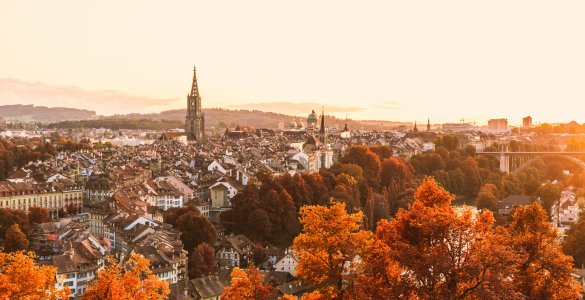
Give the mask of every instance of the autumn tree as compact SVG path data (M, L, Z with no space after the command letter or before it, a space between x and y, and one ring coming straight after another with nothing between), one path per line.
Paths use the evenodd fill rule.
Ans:
M574 224L571 227L567 233L567 235L564 240L563 247L564 252L573 257L575 265L579 267L585 265L585 212L582 211L579 215L579 220Z
M15 223L10 227L6 233L4 241L4 251L9 252L13 252L23 250L27 250L29 243L25 234L21 230L19 225Z
M335 164L331 166L330 171L336 175L338 176L339 175L343 173L348 175L352 177L358 182L360 182L363 178L363 171L361 167L359 165L351 163L346 164L342 163L335 163Z
M201 276L209 275L216 263L216 257L214 248L208 243L205 242L200 244L195 248L193 252L189 258L189 278L193 279L203 277Z
M437 137L435 141L436 147L445 147L448 151L452 151L458 148L459 146L459 141L457 137L453 135L442 135Z
M8 229L14 224L18 224L21 230L26 234L30 234L31 228L27 215L22 211L5 208L0 208L0 239L4 238Z
M48 222L52 221L51 220L49 216L48 211L46 208L40 207L31 207L29 210L28 215L28 219L31 224L38 224Z
M331 193L331 197L336 200L341 201L345 203L348 210L352 210L361 206L360 199L360 193L357 185L357 181L352 177L346 174L341 173L337 178L337 184Z
M403 189L412 184L415 178L414 171L413 167L409 164L402 158L398 157L394 157L383 160L381 167L381 186L388 187L395 183L396 183L399 188Z
M366 146L362 145L352 146L345 155L341 158L340 162L348 164L350 163L358 165L362 168L364 177L368 183L369 186L373 187L377 187L380 181L381 163L379 157Z
M380 161L393 157L394 153L394 151L390 146L384 145L372 145L374 146L370 146L370 150L374 153L379 157Z
M257 243L253 245L252 250L252 261L254 265L258 266L262 264L268 260L268 253L267 249L260 244L258 243Z
M456 299L469 298L493 299L505 294L511 299L519 297L509 279L518 263L514 250L502 243L503 237L495 232L492 227L494 220L491 212L487 211L474 217L469 209L460 215L450 206L453 196L438 186L434 180L428 178L416 191L413 205L407 210L401 210L393 221L382 220L377 229L377 243L367 251L372 254L366 258L364 278L360 278L360 284L371 285L361 289L373 298L382 290L399 297L416 297L428 299Z
M465 187L464 192L466 195L475 197L478 193L482 183L481 181L481 177L479 173L479 169L477 163L475 159L471 157L468 157L463 161L461 169L465 177Z
M175 207L170 208L166 211L165 212L163 216L164 222L165 223L169 224L176 228L177 225L177 220L183 215L189 212L195 212L195 213L199 212L196 207L186 206L185 206L177 208Z
M260 207L260 198L258 186L249 184L241 191L236 194L231 200L232 207L230 210L222 212L220 216L222 226L226 228L228 231L238 233L243 233L250 214L256 209Z
M329 298L317 291L312 291L314 292L303 294L301 298L292 295L286 294L283 296L278 298L278 300L325 300L329 300Z
M372 232L362 230L363 212L348 214L344 203L333 203L329 208L324 206L306 206L301 208L300 219L303 229L300 235L295 238L292 248L299 259L299 263L296 269L297 277L313 285L323 293L340 296L346 293L346 288L352 286L360 268L359 257L365 257L365 251L373 241ZM349 295L351 295L352 288L347 288Z
M475 203L478 209L488 209L495 212L497 208L498 199L497 194L498 196L498 190L496 186L492 184L484 184L481 188L476 198Z
M246 229L245 231L246 235L254 240L264 241L269 238L272 230L272 225L270 221L270 218L265 210L261 208L257 208L249 214L246 225Z
M217 234L215 229L209 220L198 212L190 211L180 216L177 220L177 228L181 233L181 239L184 244L185 250L187 250L190 254L196 246L204 242L211 243L215 242Z
M539 197L543 207L546 211L550 213L552 206L560 199L561 191L559 187L551 183L547 183L538 188L536 193Z
M276 293L275 289L271 286L264 283L264 277L255 266L249 266L245 271L237 267L232 270L231 277L231 282L230 286L226 287L220 299L229 300L266 300Z
M311 200L312 198L313 205L323 205L327 204L329 197L329 193L330 191L324 181L320 173L303 173L302 176L309 188L310 196Z
M516 289L528 299L578 299L581 288L574 280L571 275L573 265L571 258L563 253L556 231L548 221L547 213L538 203L519 207L514 210L512 216L512 221L505 231L509 236L506 240L510 241L512 247L522 254L522 259L513 277L513 282Z
M96 280L90 283L88 290L83 295L83 299L90 300L101 300L105 299L109 300L122 299L150 299L154 300L159 299L166 299L170 292L169 285L167 281L160 280L158 276L152 274L149 261L145 258L137 254L132 254L128 260L123 264L118 264L114 259L110 258L107 265L99 272Z
M309 187L301 175L297 174L292 176L287 172L281 177L277 180L292 198L295 205L297 209L304 205L312 204L311 193L310 195Z
M67 287L60 290L56 288L56 269L52 266L38 266L35 262L36 256L31 252L19 252L9 253L0 253L0 299L68 299L70 291Z
M279 192L273 189L271 189L262 196L260 205L267 214L269 218L271 226L271 231L268 239L271 243L282 246L287 246L291 244L294 237L298 234L300 225L297 216L297 211L292 198L288 192L283 189Z

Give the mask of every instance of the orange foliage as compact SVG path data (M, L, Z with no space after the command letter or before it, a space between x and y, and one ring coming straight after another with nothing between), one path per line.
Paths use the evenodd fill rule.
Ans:
M83 294L83 299L91 300L104 299L112 300L133 299L165 299L170 292L168 282L160 280L158 276L152 274L149 261L141 256L133 253L129 260L123 266L116 263L114 259L110 258L108 266L104 267L98 274L98 279L91 284L89 289Z
M380 242L370 249L372 255L366 259L366 265L360 287L363 292L372 296L392 295L392 297L415 297L435 299L451 299L470 298L493 299L505 294L508 299L522 298L515 290L510 279L518 263L518 257L514 251L503 243L503 237L495 233L492 227L494 220L490 211L474 217L468 209L459 216L451 206L452 196L431 179L427 179L416 191L414 204L406 211L401 210L393 221L381 221L377 229L377 236Z
M264 283L264 277L256 267L251 266L244 270L236 267L232 270L231 277L231 285L226 288L221 296L221 299L228 300L266 300L276 293L273 287Z
M525 255L514 278L514 283L519 291L528 298L535 299L577 299L582 288L573 279L571 275L572 269L572 258L562 252L560 243L557 239L557 233L548 221L546 212L538 203L517 208L513 211L513 220L505 231L509 235L508 239L514 248Z
M325 300L332 299L325 296L319 292L317 291L313 291L315 292L305 294L299 299L302 300ZM298 300L299 298L295 296L287 294L283 296L278 298L278 300Z
M372 232L361 230L363 215L362 211L352 214L347 214L345 203L334 203L331 207L317 206L308 206L302 207L300 213L301 217L300 221L303 225L303 232L294 240L293 249L300 261L296 269L297 277L313 285L323 292L341 295L347 286L351 286L360 270L359 257L365 256L365 251L373 241Z
M34 261L35 255L31 252L20 252L10 253L0 253L0 299L67 299L71 291L67 288L59 290L55 289L56 279L56 269L52 266L37 266Z

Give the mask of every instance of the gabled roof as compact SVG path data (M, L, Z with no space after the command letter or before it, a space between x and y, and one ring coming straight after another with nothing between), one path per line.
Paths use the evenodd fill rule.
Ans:
M191 284L192 283L196 292L200 297L205 299L215 297L221 295L225 289L225 287L229 285L228 283L221 280L219 276L215 275L210 275L204 277L191 280Z

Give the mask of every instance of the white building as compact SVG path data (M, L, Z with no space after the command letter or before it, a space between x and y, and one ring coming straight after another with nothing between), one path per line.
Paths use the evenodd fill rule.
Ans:
M293 276L295 276L296 272L296 268L298 264L298 260L294 255L292 251L287 249L283 257L277 258L276 264L275 262L274 266L274 270L276 271L287 272L291 274Z

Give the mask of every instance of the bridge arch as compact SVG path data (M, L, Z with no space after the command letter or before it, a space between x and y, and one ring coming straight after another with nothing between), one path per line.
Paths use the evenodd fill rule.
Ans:
M540 159L550 157L561 158L572 162L582 169L585 170L585 162L582 160L576 157L570 155L556 154L547 154L545 155L539 155L532 158L526 162L522 164L517 168L513 170L513 172L518 173L522 172L524 170L537 160Z
M500 152L478 152L477 155L482 155L495 158L500 163L500 171L505 173L514 172L520 172L524 170L538 158L553 157L558 157L573 162L579 167L585 170L585 161L578 157L585 157L585 152L515 152L504 151Z

